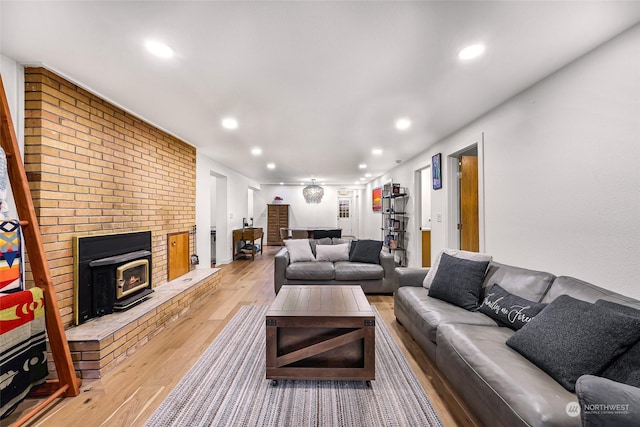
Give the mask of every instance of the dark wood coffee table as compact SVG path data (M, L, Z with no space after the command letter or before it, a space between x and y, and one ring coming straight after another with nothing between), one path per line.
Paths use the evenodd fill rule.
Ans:
M325 380L358 380L369 381L375 379L375 319L373 311L360 286L316 285L283 285L266 315L266 378L273 380L272 384L277 386L277 380L286 379Z

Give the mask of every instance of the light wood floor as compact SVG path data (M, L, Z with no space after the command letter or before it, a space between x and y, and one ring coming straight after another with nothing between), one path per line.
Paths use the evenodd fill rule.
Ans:
M273 258L279 247L265 247L264 253L253 260L241 260L222 266L222 287L203 303L172 324L124 362L99 380L84 380L79 397L59 400L26 425L33 426L139 426L143 424L239 309L242 305L269 305L275 297L273 286ZM394 319L392 296L368 296L369 301L378 309L445 426L466 426L476 424L458 404L429 360L405 331ZM9 418L0 422L0 426L8 426L41 401L27 398Z

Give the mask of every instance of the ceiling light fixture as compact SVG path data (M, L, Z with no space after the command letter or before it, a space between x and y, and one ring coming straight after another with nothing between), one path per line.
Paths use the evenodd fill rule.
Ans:
M470 60L478 57L482 55L485 51L485 46L482 44L476 44L465 47L458 54L458 58L461 60Z
M267 168L272 170L276 168L276 167L275 163L269 163L265 166L267 166Z
M152 40L145 41L145 46L149 52L159 57L164 58L171 58L174 53L172 49L164 43Z
M365 164L359 164L359 169L366 169L367 167L367 165Z
M225 129L230 130L234 130L238 128L238 122L235 118L231 117L227 117L222 119L221 124Z
M307 186L303 189L303 196L306 202L310 204L316 204L320 203L324 194L324 189L320 186L315 183L316 179L311 179L312 184Z
M376 148L372 149L372 154L377 155L381 155L383 152L383 150L379 148Z
M402 131L408 130L411 127L412 123L410 119L406 118L400 118L395 121L395 126L397 130Z
M251 152L254 156L258 156L262 154L262 149L258 147L256 147L252 149Z
M373 175L370 173L366 173L365 176L367 178L371 177Z

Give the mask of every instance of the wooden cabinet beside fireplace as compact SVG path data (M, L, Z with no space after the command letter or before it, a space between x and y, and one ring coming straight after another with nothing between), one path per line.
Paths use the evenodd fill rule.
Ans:
M267 245L281 245L282 241L280 235L280 228L289 228L289 204L267 204Z

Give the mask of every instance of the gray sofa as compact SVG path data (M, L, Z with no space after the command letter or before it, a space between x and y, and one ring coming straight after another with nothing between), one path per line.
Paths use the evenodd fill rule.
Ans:
M365 293L372 294L391 294L394 290L395 263L393 255L382 249L379 254L379 264L345 261L315 261L291 263L287 248L283 247L275 256L274 267L274 289L277 294L282 285L323 284L344 284L348 285L359 284ZM315 254L315 246L321 244L339 244L347 241L339 239L325 238L321 239L308 239Z
M571 412L567 407L578 403L578 396L598 396L601 378L585 375L576 382L577 395L567 390L549 375L505 343L516 331L503 326L479 311L469 311L428 295L429 291L422 285L428 269L408 268L396 268L396 277L398 287L394 294L394 315L428 356L477 418L486 426L580 426L582 417L583 425L640 425L640 389L604 379L608 401L599 403L631 404L626 413L604 414L600 411L584 411L578 416L578 412ZM497 283L511 293L531 301L549 303L564 294L592 303L601 299L640 309L640 302L571 277L557 277L552 274L491 262L487 270L481 293L481 301L488 288ZM594 419L603 415L605 419Z

